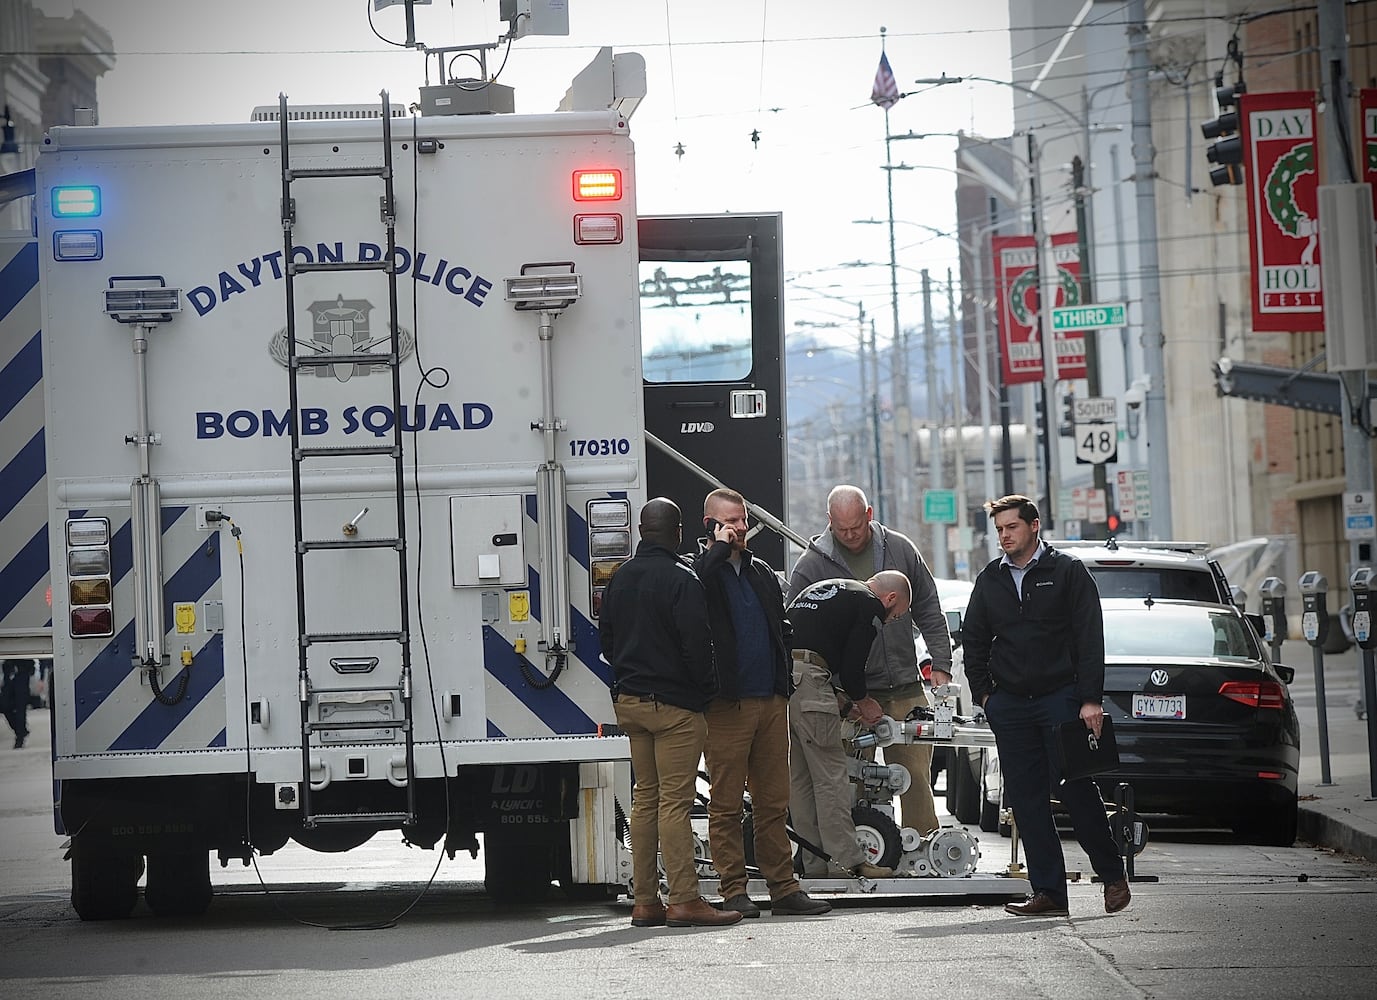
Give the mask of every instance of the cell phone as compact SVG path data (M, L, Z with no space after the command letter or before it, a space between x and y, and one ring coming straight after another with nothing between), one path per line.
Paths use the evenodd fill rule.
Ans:
M721 522L712 518L705 518L705 527L709 536L715 538L717 529L721 526Z

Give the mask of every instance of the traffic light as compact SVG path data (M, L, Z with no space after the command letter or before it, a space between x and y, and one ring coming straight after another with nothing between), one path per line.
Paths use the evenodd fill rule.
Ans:
M1123 525L1122 518L1118 512L1110 512L1107 517L1106 522L1106 527L1108 535L1113 536L1117 535L1122 529Z
M1229 86L1223 84L1223 71L1215 75L1215 97L1219 113L1217 118L1202 123L1201 130L1205 139L1214 140L1208 148L1206 155L1209 162L1216 165L1210 169L1210 179L1214 186L1243 184L1243 150L1241 138L1238 134L1239 122L1238 99L1247 89L1242 79Z
M1062 436L1072 436L1074 432L1074 393L1068 392L1061 396L1062 403L1059 426L1059 431Z

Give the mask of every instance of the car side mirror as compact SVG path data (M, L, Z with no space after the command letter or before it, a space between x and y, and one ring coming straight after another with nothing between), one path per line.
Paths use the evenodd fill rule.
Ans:
M948 629L952 643L953 649L958 648L961 644L962 612L958 610L953 610L945 612Z
M1293 682L1295 675L1295 668L1281 664L1274 664L1273 668L1279 677L1285 684L1289 685Z

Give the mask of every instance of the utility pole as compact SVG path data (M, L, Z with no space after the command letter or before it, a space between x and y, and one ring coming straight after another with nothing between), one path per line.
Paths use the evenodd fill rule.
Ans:
M893 405L896 436L896 505L899 509L897 519L902 527L907 527L907 520L915 515L910 501L913 475L912 430L912 413L910 404L908 346L901 333L897 284L897 264L893 194L893 166L891 156L891 136L889 124L889 108L885 107L885 120L886 177L887 185L889 253L890 259L891 308L893 325L892 360Z
M938 395L936 351L936 336L932 315L930 273L926 268L921 271L924 326L924 362L926 369L927 416L929 427L929 489L942 489L941 425ZM934 576L945 576L947 561L946 525L935 521L931 526L930 562Z
M987 323L985 300L986 293L983 277L983 265L985 232L978 229L975 242L968 250L972 259L975 293L972 297L975 306L979 389L979 417L982 430L982 459L983 469L982 490L985 500L995 500L994 459L991 420L990 380ZM987 554L993 559L998 550L997 537L987 524L986 537ZM1007 445L1008 436L1007 408L1001 411L1003 439Z
M872 316L870 323L869 347L871 371L871 393L870 400L874 453L876 494L874 498L874 507L877 518L882 523L886 522L886 512L882 456L881 426L879 400L879 374L875 324Z
M957 543L952 555L952 576L963 580L969 576L970 558L968 538L969 526L964 439L965 417L964 395L965 371L962 361L963 347L958 331L953 279L951 269L947 268L948 327L951 341L953 424L955 456L955 479L957 502Z
M1318 40L1321 52L1320 75L1325 112L1321 160L1324 165L1324 182L1329 185L1349 184L1355 180L1354 168L1340 127L1350 106L1351 87L1348 73L1346 16L1343 0L1318 0ZM1366 406L1368 383L1366 371L1353 370L1340 372L1345 404L1341 419L1346 492L1373 496L1374 474L1371 452L1372 443L1359 421L1362 408ZM1341 581L1345 586L1352 571L1359 566L1373 564L1372 541L1349 540L1349 566ZM1327 331L1326 336L1338 336L1337 331ZM1361 681L1363 668L1360 662L1359 675Z
M1171 538L1173 533L1169 446L1166 401L1164 337L1162 317L1155 188L1155 175L1148 76L1149 70L1148 45L1151 37L1146 22L1146 0L1129 0L1129 89L1131 102L1132 136L1142 298L1142 343L1148 380L1145 404L1147 429L1151 535L1160 538Z
M1086 192L1083 161L1078 154L1072 159L1072 172L1080 267L1080 297L1082 305L1095 302L1085 196ZM1087 374L1087 391L1090 398L1098 397L1102 391L1099 366L1099 329L1091 329L1084 332L1084 349ZM1102 492L1106 489L1106 462L1093 465L1093 487ZM1084 532L1082 537L1098 537Z
M1042 369L1043 449L1046 499L1040 510L1042 528L1055 531L1060 483L1058 464L1059 443L1053 441L1055 428L1052 410L1056 398L1057 364L1052 316L1058 282L1050 235L1047 231L1039 182L1040 151L1032 129L1027 134L1030 193L1033 234L1036 247L1039 278L1039 302L1038 319Z

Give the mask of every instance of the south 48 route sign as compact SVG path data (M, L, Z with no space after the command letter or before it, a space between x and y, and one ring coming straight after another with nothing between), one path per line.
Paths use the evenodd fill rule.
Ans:
M1081 464L1100 464L1117 461L1117 422L1076 422L1074 426L1074 437L1076 461Z

